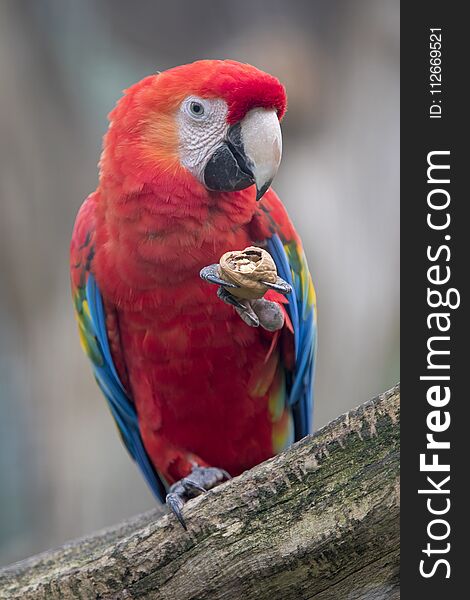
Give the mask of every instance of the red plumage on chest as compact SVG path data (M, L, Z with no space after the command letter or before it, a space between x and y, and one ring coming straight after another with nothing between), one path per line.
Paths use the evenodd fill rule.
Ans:
M199 269L217 261L226 250L241 249L256 242L252 235L267 234L267 225L258 211L253 189L218 197L213 205L209 194L192 203L176 197L164 199L149 191L113 203L112 211L108 210L106 198L101 196L96 204L96 254L94 258L95 275L108 310L119 333L119 346L112 346L116 365L137 407L142 438L154 465L169 483L181 478L191 470L191 462L216 464L235 475L273 455L272 430L268 391L275 374L270 356L277 336L262 329L248 327L232 309L217 298L216 289L199 279ZM256 390L260 374L267 382L262 393Z

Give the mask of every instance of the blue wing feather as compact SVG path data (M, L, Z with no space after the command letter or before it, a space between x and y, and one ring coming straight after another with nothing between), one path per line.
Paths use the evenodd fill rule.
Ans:
M106 327L106 320L102 298L97 284L93 275L89 272L85 292L95 337L103 359L100 363L93 362L93 367L96 380L106 399L120 431L122 438L129 452L140 468L145 478L156 497L163 502L166 493L164 484L152 465L144 446L139 430L137 413L134 404L128 396L121 382L114 365L109 345Z
M316 344L316 323L315 304L311 297L310 290L311 283L306 262L303 253L295 243L291 246L287 246L288 250L295 253L295 260L289 259L288 253L278 234L274 234L267 241L267 248L273 258L277 268L279 276L286 280L292 287L292 293L288 296L289 301L286 308L294 330L295 364L288 391L288 403L292 407L296 442L312 431L313 385Z

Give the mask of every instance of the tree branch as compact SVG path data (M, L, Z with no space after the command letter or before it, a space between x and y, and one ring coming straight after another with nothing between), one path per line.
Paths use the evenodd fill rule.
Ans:
M183 530L172 515L162 515L162 509L150 512L116 527L0 570L0 598L54 599L81 598L150 598L159 600L262 599L368 600L398 599L399 523L399 391L397 387L330 423L315 434L304 439L285 452L190 502L184 510L189 532Z

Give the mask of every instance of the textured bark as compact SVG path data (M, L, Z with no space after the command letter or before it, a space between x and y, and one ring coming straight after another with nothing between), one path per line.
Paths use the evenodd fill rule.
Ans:
M399 598L399 386L336 420L283 453L189 503L184 510L189 532L182 529L173 516L153 511L111 529L0 570L0 598L62 599L73 598L153 598L158 600L253 599L377 600Z

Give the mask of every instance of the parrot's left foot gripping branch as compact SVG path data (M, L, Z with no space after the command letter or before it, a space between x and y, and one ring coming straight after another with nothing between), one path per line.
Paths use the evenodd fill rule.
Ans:
M169 488L169 492L166 497L166 503L175 515L185 530L187 529L186 523L182 514L182 509L186 501L202 493L206 492L224 481L231 479L230 474L225 470L213 467L202 467L195 465L191 471L190 475L176 482Z

